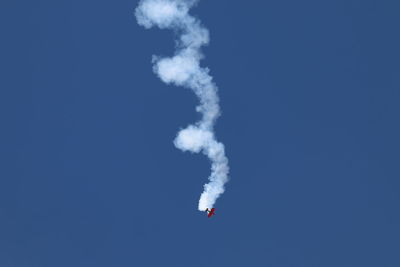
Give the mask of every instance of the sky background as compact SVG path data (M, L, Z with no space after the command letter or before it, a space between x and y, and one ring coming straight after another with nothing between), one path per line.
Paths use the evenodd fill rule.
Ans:
M151 55L171 56L174 50L173 33L156 29L147 30L137 25L133 12L139 1L133 0L47 0L27 1L3 0L0 4L0 126L0 267L148 267L258 266L281 267L400 267L400 140L400 51L400 2L396 0L336 0L203 1L190 12L200 18L211 33L211 44L203 50L207 58L201 63L209 68L219 88L222 113L216 127L217 138L225 144L231 170L226 192L216 203L217 214L211 220L197 210L197 202L210 171L208 159L200 154L184 153L174 147L173 141L179 129L199 120L195 108L197 100L190 90L163 84L152 71Z

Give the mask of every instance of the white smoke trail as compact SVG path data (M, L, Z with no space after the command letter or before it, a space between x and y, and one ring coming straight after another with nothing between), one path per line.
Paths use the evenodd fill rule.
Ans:
M164 83L191 88L201 101L196 110L202 114L202 119L194 125L190 125L179 132L174 142L175 146L184 151L198 152L202 151L211 161L212 165L208 183L204 185L204 190L199 200L198 209L202 211L213 207L217 198L224 192L224 185L228 180L228 160L225 155L224 145L215 139L213 127L217 118L220 114L219 101L217 93L217 88L209 74L209 69L200 66L200 61L203 57L200 48L209 42L209 31L203 27L197 19L188 14L189 10L198 0L141 0L135 12L138 23L146 28L157 26L162 29L168 28L174 30L179 36L176 45L177 49L174 56L170 58L160 58L153 55L154 71Z

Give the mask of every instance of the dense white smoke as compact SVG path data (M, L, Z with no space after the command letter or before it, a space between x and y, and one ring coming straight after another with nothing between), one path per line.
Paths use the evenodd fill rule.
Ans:
M214 134L214 123L220 114L219 101L217 93L217 88L209 74L209 69L200 66L200 61L203 57L200 48L209 42L209 31L203 27L197 19L189 15L188 11L198 0L141 0L135 12L138 23L146 28L157 26L162 29L172 29L179 35L176 45L177 49L174 56L170 58L160 58L153 55L154 71L164 83L191 88L198 97L201 103L196 110L202 114L201 120L179 132L174 142L175 146L183 151L202 152L211 160L212 165L208 183L204 185L204 189L199 201L198 209L202 211L213 207L217 198L224 192L224 185L228 180L228 161L225 155L224 145L216 140Z

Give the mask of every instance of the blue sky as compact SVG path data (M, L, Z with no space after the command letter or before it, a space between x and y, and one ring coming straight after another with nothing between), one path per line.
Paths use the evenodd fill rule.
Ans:
M1 3L1 98L0 239L0 266L10 267L149 266L193 267L208 266L334 267L341 266L385 267L400 266L400 186L399 153L400 47L398 1L345 0L333 1L202 1L192 11L211 32L211 43L204 50L206 57L202 65L208 66L219 88L222 113L216 127L217 138L225 144L232 176L225 193L216 203L217 215L210 220L197 210L197 202L210 171L207 158L197 154L183 153L172 144L178 130L197 120L195 96L187 89L165 85L152 73L151 58L152 54L170 56L174 50L173 33L156 29L146 30L136 24L133 12L139 1L58 1L40 0L36 1L5 1Z

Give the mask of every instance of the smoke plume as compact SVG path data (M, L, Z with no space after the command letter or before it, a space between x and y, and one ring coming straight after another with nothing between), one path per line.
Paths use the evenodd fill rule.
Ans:
M177 35L175 56L168 58L153 56L153 70L163 82L189 88L197 95L200 103L196 110L202 114L201 120L179 131L174 142L175 146L183 151L188 151L197 153L202 152L210 159L212 165L208 183L204 185L204 190L199 200L198 209L203 211L207 208L212 208L218 198L224 191L224 186L228 179L229 170L227 157L225 156L224 145L216 140L213 128L216 120L220 113L219 101L217 93L217 88L209 74L209 69L200 66L200 61L203 57L200 48L209 43L209 32L201 25L200 21L189 14L189 10L198 0L141 0L135 12L138 23L146 28L156 26L162 29L172 29Z

